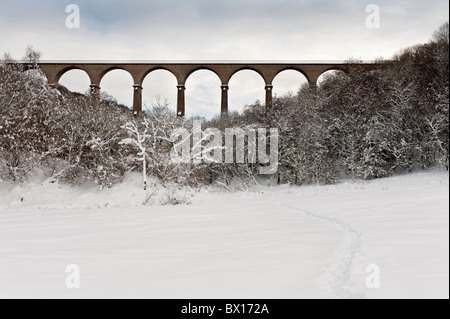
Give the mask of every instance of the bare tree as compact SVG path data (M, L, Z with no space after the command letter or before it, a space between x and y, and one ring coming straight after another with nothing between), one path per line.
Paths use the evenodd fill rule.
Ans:
M439 27L439 29L435 31L432 37L432 40L433 42L442 43L446 44L448 47L449 43L449 23L447 22L445 23Z
M41 56L41 53L33 48L33 46L29 45L28 45L26 49L25 56L24 54L23 61L29 65L29 68L37 68L37 64L40 60Z

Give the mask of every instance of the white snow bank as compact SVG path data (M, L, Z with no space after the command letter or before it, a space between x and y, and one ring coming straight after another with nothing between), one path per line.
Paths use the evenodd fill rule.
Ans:
M206 190L196 194L190 206L142 206L144 195L138 175L132 176L113 189L99 191L94 187L71 188L49 183L31 183L24 187L0 183L0 297L87 298L101 297L150 298L429 298L449 298L449 183L448 172L426 172L368 182L348 182L333 186L283 187L256 187L248 193L222 193L216 190ZM66 289L66 267L69 263L79 265L81 272L81 289ZM368 289L365 282L368 275L364 270L369 263L380 266L380 289ZM190 197L189 192L182 196Z

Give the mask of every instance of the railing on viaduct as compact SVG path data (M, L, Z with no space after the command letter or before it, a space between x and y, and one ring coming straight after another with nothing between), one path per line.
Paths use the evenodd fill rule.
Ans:
M345 63L319 63L265 62L163 62L121 62L117 63L107 62L40 62L39 65L45 74L49 83L57 85L60 79L66 72L76 69L85 71L90 79L92 92L99 92L101 80L109 71L119 69L127 71L132 77L134 82L134 87L133 109L136 114L142 112L142 85L146 76L153 71L162 69L171 72L176 78L178 82L177 89L178 93L177 100L177 116L185 116L185 83L189 76L197 70L209 70L215 73L221 80L221 113L228 113L228 98L229 82L233 75L242 70L253 70L260 74L265 82L266 98L266 106L270 107L272 101L273 79L281 72L288 70L296 70L305 76L310 86L316 86L320 76L327 71L336 70L347 72L351 66L358 66L368 68L373 68L374 64L368 63L351 64Z

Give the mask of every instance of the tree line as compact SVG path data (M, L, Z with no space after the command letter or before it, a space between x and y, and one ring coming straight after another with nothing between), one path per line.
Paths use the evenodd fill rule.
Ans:
M270 109L258 103L246 106L243 112L219 116L203 123L204 127L251 129L265 127L279 129L279 171L271 177L281 184L335 183L344 178L376 179L394 175L399 173L438 166L448 170L449 158L449 52L448 22L438 29L428 43L405 49L388 60L378 60L378 69L369 71L352 66L348 73L336 72L329 74L318 87L301 87L297 93L275 98ZM113 98L102 93L85 95L72 93L63 87L53 87L47 83L45 76L38 66L39 53L29 49L26 53L27 65L16 63L6 54L0 65L0 180L26 181L38 168L58 181L72 184L93 181L104 187L109 187L121 181L128 171L140 171L157 178L163 183L174 183L191 185L218 184L228 188L243 189L258 179L258 163L230 164L203 163L198 165L178 164L170 162L170 152L177 141L170 138L170 133L177 127L192 128L192 119L178 118L165 102L160 100L136 119L130 110L119 106ZM139 147L129 141L140 137Z

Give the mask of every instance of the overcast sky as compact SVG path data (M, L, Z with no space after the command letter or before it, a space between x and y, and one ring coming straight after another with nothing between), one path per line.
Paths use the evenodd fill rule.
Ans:
M445 0L376 1L346 0L341 1L321 0L230 0L223 1L209 0L130 0L126 1L86 0L72 1L50 0L31 1L19 0L0 0L0 53L9 52L16 58L20 59L29 43L42 53L42 60L277 60L313 61L330 60L345 60L351 57L369 60L382 56L388 58L402 48L428 41L434 30L448 20L449 1ZM220 110L220 82L215 75L205 70L193 74L186 84L187 113L210 115ZM230 108L238 110L245 104L264 98L264 83L258 75L248 70L234 76L230 84ZM148 105L157 93L168 99L175 109L176 93L176 80L169 72L159 71L149 75L144 84L144 99ZM101 83L102 89L113 95L121 102L132 104L132 78L122 71L111 71ZM275 92L279 94L297 90L302 81L302 76L293 71L281 74L275 81ZM89 82L86 75L79 71L72 71L61 78L61 83L76 91L84 91L88 88ZM73 3L80 7L80 29L66 28L66 6ZM370 4L377 4L381 10L380 28L367 28L366 21L368 14L365 8Z

